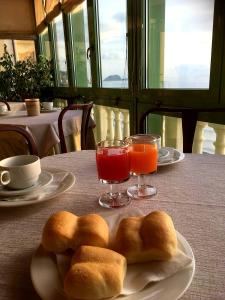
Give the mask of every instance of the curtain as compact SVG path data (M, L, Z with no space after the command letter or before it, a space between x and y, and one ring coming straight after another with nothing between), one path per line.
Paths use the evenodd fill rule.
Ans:
M1 39L20 39L24 35L32 36L36 34L36 25L34 15L34 2L25 0L12 0L8 1L0 1L0 27Z
M36 26L36 31L39 35L47 26L47 24L45 20L45 11L44 7L43 2L42 0L35 0L34 3L35 10Z
M83 0L63 0L62 5L62 9L65 13L69 13L75 8L79 5L83 3L85 1Z
M61 10L61 4L60 0L46 0L45 3L46 20L48 24L49 23L52 22L54 18L60 14Z

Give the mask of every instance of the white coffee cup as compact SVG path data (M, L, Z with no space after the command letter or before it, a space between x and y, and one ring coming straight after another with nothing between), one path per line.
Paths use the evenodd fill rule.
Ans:
M48 110L52 110L53 108L53 102L42 102L42 105L43 109Z
M20 156L15 156L4 159L0 161L0 183L5 186L12 189L24 189L33 186L38 180L39 176L41 173L41 169L40 160L38 156L30 155L18 155Z

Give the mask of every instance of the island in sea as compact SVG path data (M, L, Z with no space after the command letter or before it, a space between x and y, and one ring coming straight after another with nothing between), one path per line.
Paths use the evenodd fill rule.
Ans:
M107 76L104 80L105 81L120 81L123 79L118 75L111 75Z

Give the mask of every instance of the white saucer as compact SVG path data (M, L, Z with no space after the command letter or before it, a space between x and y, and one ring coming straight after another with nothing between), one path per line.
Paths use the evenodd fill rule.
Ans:
M169 150L164 147L163 147L159 149L158 152L158 161L160 161L160 160L169 156Z
M169 155L166 157L162 158L159 160L157 165L160 166L164 166L173 164L177 163L181 161L185 158L185 154L174 148L168 147L163 148L169 151Z
M55 112L59 110L58 108L54 108L52 109L41 109L40 112L42 113Z
M46 168L44 172L48 173L52 176L51 181L47 184L38 186L40 188L35 188L31 191L25 194L13 195L10 192L10 195L0 195L0 207L16 207L30 205L39 203L47 201L55 198L71 188L75 182L75 177L72 173L65 170L54 168Z
M0 196L12 196L23 195L36 191L36 190L44 187L51 183L53 179L53 175L49 172L42 170L42 171L36 184L28 188L19 190L7 189L2 186L0 186Z

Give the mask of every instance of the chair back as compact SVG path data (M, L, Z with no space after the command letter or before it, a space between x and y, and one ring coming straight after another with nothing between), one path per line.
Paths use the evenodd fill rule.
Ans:
M64 108L61 112L58 119L58 125L60 141L61 148L61 152L63 153L67 153L67 148L64 134L63 129L63 118L65 114L68 110L82 110L82 118L80 135L81 143L81 150L86 150L87 148L87 136L88 128L90 117L91 110L93 106L93 102L89 102L91 103L77 104L71 104Z
M223 107L205 108L191 108L171 107L161 106L159 107L153 107L144 112L140 117L139 124L139 129L138 129L140 133L146 133L146 118L149 114L154 113L166 114L171 113L177 113L182 119L183 142L183 152L188 153L192 153L192 148L194 137L197 122L199 114L200 113L208 112L213 113L217 112L218 113L225 112L225 108Z
M23 127L16 125L0 124L0 159L3 159L12 156L24 154L38 155L38 151L37 148L36 143L32 134L29 132Z

